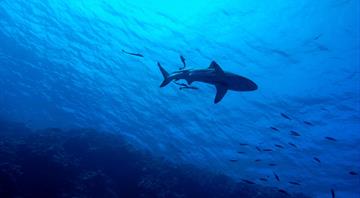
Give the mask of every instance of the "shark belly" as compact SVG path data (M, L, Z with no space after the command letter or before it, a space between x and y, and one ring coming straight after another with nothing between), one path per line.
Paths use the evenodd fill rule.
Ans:
M258 87L254 82L247 78L237 75L231 75L226 78L224 84L226 84L229 90L240 91L253 91L258 89Z
M220 85L228 89L228 90L239 91L252 91L257 89L257 85L252 81L251 80L241 76L235 74L229 73L224 74L226 75L219 75L214 72L208 71L209 70L205 71L201 71L191 72L186 78L186 79L190 84L195 81L216 85Z

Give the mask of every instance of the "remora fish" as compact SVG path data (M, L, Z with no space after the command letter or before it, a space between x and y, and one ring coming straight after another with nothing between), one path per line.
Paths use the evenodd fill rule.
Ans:
M138 53L134 53L128 52L124 50L122 50L122 52L133 56L144 57L143 55Z

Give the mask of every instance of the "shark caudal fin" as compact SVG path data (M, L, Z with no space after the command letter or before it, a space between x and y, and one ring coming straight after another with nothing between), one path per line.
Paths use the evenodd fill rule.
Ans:
M164 78L163 82L161 83L160 87L164 87L165 86L171 82L171 79L167 78L169 77L169 73L163 68L159 62L157 64Z

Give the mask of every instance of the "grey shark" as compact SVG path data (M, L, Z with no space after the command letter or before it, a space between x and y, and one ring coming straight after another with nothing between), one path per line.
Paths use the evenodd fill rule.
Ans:
M210 84L215 85L216 89L216 95L214 101L215 104L221 101L223 97L224 97L228 90L237 91L253 91L258 89L258 85L249 79L233 73L224 71L215 61L212 61L209 67L205 69L185 69L169 73L163 68L158 61L158 66L164 78L163 82L161 83L160 87L163 87L169 84L170 82L180 80L184 80L190 85L196 81Z

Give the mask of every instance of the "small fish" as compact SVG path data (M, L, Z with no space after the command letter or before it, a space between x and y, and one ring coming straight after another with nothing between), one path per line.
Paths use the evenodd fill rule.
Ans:
M358 173L354 171L350 171L349 174L352 175L358 175Z
M243 179L241 180L244 182L250 184L255 184L255 182L249 181L251 180Z
M285 148L281 145L277 144L274 145L277 147L282 149Z
M228 161L233 162L237 162L239 160L235 159L231 159Z
M240 154L245 154L247 152L241 151L236 152Z
M331 189L332 198L335 198L335 190L333 189Z
M274 163L270 163L267 165L272 166L276 166L278 165Z
M274 151L272 149L266 148L261 150L268 152Z
M259 178L259 180L264 181L268 181L268 179L263 177L261 178Z
M316 157L313 157L313 158L316 162L321 163L320 159Z
M289 142L288 144L294 147L295 148L297 148L297 146L293 143Z
M272 126L269 128L271 129L278 132L281 131L277 128Z
M304 121L303 120L304 124L311 126L312 126L314 125L310 122L308 121Z
M180 90L185 89L192 89L196 90L200 89L197 87L191 86L185 85L187 86L179 87Z
M291 56L286 52L281 50L275 49L270 49L270 53L271 52L275 54L279 55L283 57L289 58Z
M331 141L337 141L335 138L327 136L327 137L324 138Z
M285 118L285 119L292 120L289 116L283 113L281 113L281 116Z
M185 69L186 65L186 62L184 61L186 61L184 57L181 55L180 56L181 62L183 63L183 67L182 67L178 69L181 70Z
M253 161L257 162L260 162L262 160L260 159L257 159Z
M257 145L256 148L260 153L261 151L261 150Z
M282 189L278 189L278 192L288 195L290 194L286 191Z
M297 132L292 130L291 132L290 130L291 135L298 137L301 135Z
M294 185L300 185L300 183L292 181L290 181L287 183Z
M198 90L198 88L193 86L190 86L184 83L179 83L175 81L173 82L181 87L179 87L180 90L185 89L191 89Z
M124 50L122 50L122 52L133 56L144 57L143 55L138 53L134 53L128 52Z
M240 143L240 146L248 146L250 144L244 143Z
M280 181L280 179L278 175L274 172L273 173L277 181Z
M321 33L319 34L313 38L313 40L317 40L323 35Z
M326 46L322 44L317 44L317 49L318 47L319 51L330 51L330 49Z
M173 82L176 84L184 87L189 86L187 84L183 83L179 83L175 81Z

